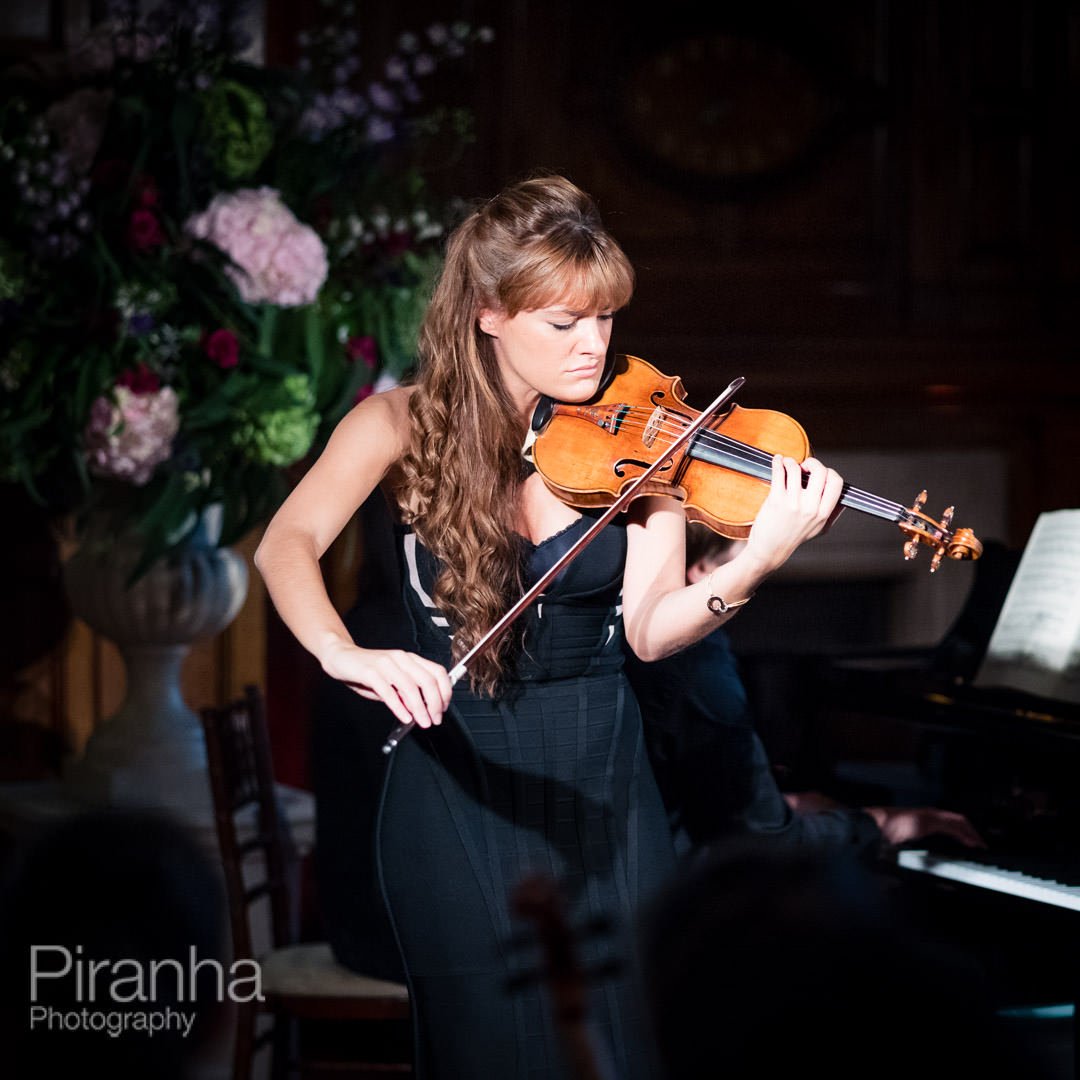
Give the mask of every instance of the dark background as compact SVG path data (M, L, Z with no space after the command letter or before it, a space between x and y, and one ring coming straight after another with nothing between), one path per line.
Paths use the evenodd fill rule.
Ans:
M1080 18L1075 4L1058 2L836 3L673 4L632 16L622 4L518 3L460 5L453 13L495 29L497 39L431 91L470 104L476 115L478 140L448 180L461 195L487 195L538 166L563 171L592 194L640 273L637 295L618 325L619 343L683 378L694 399L709 398L736 370L748 377L743 403L781 409L799 418L816 442L855 447L1008 446L1014 462L1008 519L1014 540L1022 542L1038 510L1074 502L1078 487L1056 465L1075 449L1077 291L1078 81ZM373 55L385 56L396 33L451 14L434 2L363 12L361 25ZM287 58L301 14L269 5L267 55Z
M934 474L935 455L987 452L1000 467L987 494L996 510L993 539L1021 547L1040 511L1080 504L1080 382L1077 341L1080 283L1076 198L1080 185L1080 6L1065 0L843 0L839 2L669 3L633 13L627 4L532 0L357 4L368 78L375 78L401 32L459 18L495 29L495 41L425 84L428 100L463 103L475 114L476 140L434 183L449 193L482 198L537 168L558 169L591 193L639 272L637 294L616 327L617 345L682 378L692 404L705 403L736 374L747 377L740 404L781 410L801 421L818 452L917 461L935 513L952 500L948 473ZM867 578L828 588L816 580L781 583L731 625L753 649L786 647L800 624L825 641L889 644L892 586ZM281 779L307 782L306 726L314 667L271 612L266 687ZM320 7L265 0L265 54L271 64L296 58L295 38ZM94 16L95 3L51 4L54 9ZM906 489L880 493L904 501L916 494ZM849 477L874 491L877 476ZM20 617L20 642L34 628ZM7 507L26 521L22 502Z
M478 140L444 181L459 194L485 196L536 168L559 169L591 193L639 272L636 298L616 322L617 345L684 379L691 403L704 404L738 373L747 377L740 404L782 410L802 422L816 450L928 463L933 512L951 501L949 472L933 473L936 455L986 451L1000 468L987 482L995 523L962 520L1010 547L1022 547L1040 511L1080 504L1080 379L1077 344L1080 282L1076 200L1080 177L1080 10L1066 2L890 2L666 4L631 14L623 3L516 2L461 5L452 14L494 28L497 39L431 90L472 107ZM778 668L769 655L790 648L890 644L888 605L897 603L895 583L870 575L866 579L782 581L730 625L737 647L754 654L761 681L781 685L773 713L789 706L791 666ZM296 657L288 632L271 626L270 699L285 702L276 729L284 760L302 761L305 744L294 723L305 699L296 675L312 666L272 662ZM451 16L446 6L425 3L363 13L362 28L372 57L386 56L398 32ZM270 4L267 55L287 59L303 14ZM763 733L780 755L798 741L792 717L764 717ZM849 478L898 501L916 492L874 489L875 476ZM938 578L970 569L946 566Z

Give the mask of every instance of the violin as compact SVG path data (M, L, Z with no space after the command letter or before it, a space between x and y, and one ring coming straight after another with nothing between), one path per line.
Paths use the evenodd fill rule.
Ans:
M568 504L581 508L609 506L669 449L674 441L701 413L685 405L686 393L680 378L664 375L648 362L632 355L619 355L597 395L584 404L567 404L543 398L532 416L531 460L549 488ZM676 497L683 503L688 520L701 522L727 538L745 539L768 493L773 453L803 461L811 454L808 436L796 419L779 412L729 404L658 468L634 495L661 494ZM952 529L953 507L946 508L939 521L922 512L927 496L924 489L909 508L844 483L840 504L896 524L907 537L903 550L905 559L914 559L921 543L934 550L930 571L935 572L943 559L978 559L983 547L970 529Z
M799 423L779 412L739 408L729 401L745 380L735 379L705 411L687 408L681 378L665 376L646 361L629 355L618 355L593 399L581 404L560 403L544 397L534 411L526 454L549 488L568 504L583 508L607 507L585 532L560 556L448 672L452 686L464 676L471 660L509 627L620 511L641 494L664 494L681 499L689 520L701 521L723 535L738 539L746 537L766 496L775 452L804 462L809 453L809 439ZM914 558L922 542L935 550L930 570L936 572L942 559L978 559L983 546L969 529L950 529L954 508L949 506L938 522L921 511L927 495L923 490L910 509L844 483L840 503L895 523L908 537L903 549L906 560ZM412 727L411 722L401 722L388 736L382 751L390 754Z

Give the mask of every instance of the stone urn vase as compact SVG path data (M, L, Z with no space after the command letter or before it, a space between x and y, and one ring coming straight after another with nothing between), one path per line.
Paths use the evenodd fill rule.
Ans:
M63 782L77 798L96 804L162 809L186 817L205 818L211 808L204 739L199 717L183 700L180 689L180 670L193 642L220 632L235 618L247 594L247 565L237 553L213 543L220 531L220 514L208 512L185 547L161 559L130 586L127 581L139 555L139 542L122 531L118 535L104 522L90 524L78 549L64 565L64 579L73 612L118 647L126 667L126 695L120 709L93 732L81 756L64 763Z

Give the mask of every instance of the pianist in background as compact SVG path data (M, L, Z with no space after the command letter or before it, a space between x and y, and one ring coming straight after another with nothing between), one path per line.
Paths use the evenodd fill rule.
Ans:
M777 786L763 745L755 732L746 693L725 631L719 628L693 646L657 662L645 664L627 649L626 671L641 706L649 755L680 854L695 850L724 837L746 833L788 846L831 850L843 848L875 856L884 845L897 845L933 834L947 836L973 848L986 846L970 822L960 814L931 807L845 807L814 793L784 796ZM734 543L695 523L687 527L687 579L690 584L702 579L733 555Z

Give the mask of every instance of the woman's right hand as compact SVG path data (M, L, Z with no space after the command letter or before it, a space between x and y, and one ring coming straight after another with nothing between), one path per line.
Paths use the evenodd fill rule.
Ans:
M440 724L444 712L450 703L452 688L448 673L443 666L411 652L400 650L364 649L350 642L338 642L328 647L321 656L322 668L326 674L341 681L365 698L382 701L401 723L414 723L423 728Z

